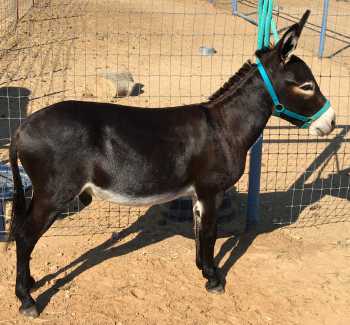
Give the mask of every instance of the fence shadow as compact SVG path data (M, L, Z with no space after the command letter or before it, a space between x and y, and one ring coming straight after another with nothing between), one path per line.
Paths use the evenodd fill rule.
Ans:
M45 276L36 283L36 288L39 288L61 275L66 274L63 278L58 279L53 285L43 292L37 298L40 313L44 309L54 295L65 285L84 272L97 265L109 259L125 255L142 248L157 243L174 236L178 235L194 240L192 222L177 222L162 215L162 209L158 206L154 206L148 210L146 214L141 217L134 223L121 231L116 235L112 236L100 245L89 250L73 261L69 264L54 272ZM237 217L225 223L219 224L218 237L225 238L224 242L215 258L216 265L221 263L220 273L225 284L226 275L239 258L242 257L252 243L259 234L272 231L279 227L270 223L265 222L245 233L245 218ZM138 234L132 239L125 242L126 237L134 233ZM202 286L204 291L204 279L197 286ZM193 267L196 267L194 260L189 263L193 263Z
M38 296L37 301L41 312L60 288L87 270L101 263L106 260L127 254L139 249L177 235L193 239L193 228L191 222L177 222L168 218L162 213L163 209L159 206L155 206L150 209L134 223L98 246L86 252L66 266L53 273L46 276L37 282L37 288L52 280L64 272L70 271L67 275L60 279L52 286ZM226 224L219 225L219 236L223 237L232 236L232 231L228 232L226 228ZM237 217L234 227L229 227L243 233L244 226L244 222ZM136 237L126 242L123 241L127 236L134 233L137 233ZM193 261L193 267L195 267L194 259Z
M349 168L341 169L337 154L340 149L342 144L347 142L346 136L348 135L349 129L349 125L340 125L339 127L341 130L337 136L332 139L324 149L311 163L286 191L277 191L270 193L261 193L261 200L264 206L269 206L280 207L277 209L275 208L267 214L265 212L264 217L271 218L271 222L286 225L298 222L299 217L303 211L311 206L312 211L318 210L321 205L314 205L327 196L334 198L350 199L350 187ZM336 171L331 173L326 177L321 177L323 171L326 167L333 157L335 157L336 167ZM308 225L319 225L328 222L324 218L321 223L316 219ZM315 177L313 181L309 182L311 176ZM317 219L317 213L315 212L315 216Z

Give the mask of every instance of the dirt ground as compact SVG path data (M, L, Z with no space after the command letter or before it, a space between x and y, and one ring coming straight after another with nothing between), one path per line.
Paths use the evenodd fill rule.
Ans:
M170 221L154 209L145 218L141 218L133 233L125 237L123 232L113 235L104 235L69 237L46 237L39 242L31 260L33 276L39 281L40 287L34 294L43 310L39 319L30 321L17 314L18 303L14 295L15 255L13 246L10 252L0 254L0 302L0 322L6 324L192 324L304 324L322 324L347 325L350 320L350 269L349 265L350 251L350 224L346 223L303 229L268 231L257 236L236 237L227 233L225 225L221 225L221 235L225 237L219 239L216 246L217 260L220 264L222 275L226 277L226 292L222 295L208 294L204 288L204 281L194 263L195 252L191 223L178 223Z
M234 215L237 220L222 224L216 249L223 276L226 280L226 294L217 296L206 294L203 280L194 263L194 246L191 222L180 223L168 218L166 208L130 208L95 200L91 206L82 210L75 204L68 209L68 216L59 220L38 244L32 258L32 271L39 284L35 295L43 312L38 320L28 321L17 314L18 304L14 295L15 260L14 249L0 254L0 324L48 323L53 324L255 324L350 324L350 282L349 155L350 50L340 39L327 38L325 58L317 58L318 33L310 29L305 29L297 52L311 67L325 95L329 96L338 114L338 127L333 134L324 139L310 138L305 130L298 130L275 118L271 119L264 135L262 170L261 212L265 225L256 236L241 237L246 209L247 172L238 184ZM256 27L230 14L230 1L216 1L214 6L206 1L159 0L48 1L42 0L23 18L16 31L0 42L0 159L6 162L8 141L19 120L49 104L65 99L93 100L149 107L181 105L205 100L248 59L253 59L256 39ZM138 96L115 99L115 85L101 76L102 71L122 72L130 70L136 83L142 84L144 92ZM334 1L330 5L329 27L339 33L347 33L349 29L350 2ZM279 1L282 12L278 22L280 28L289 24L306 9L305 1ZM323 1L313 0L307 4L312 10L311 23L320 25ZM198 48L204 45L214 47L218 53L211 57L199 56ZM246 14L254 11L247 0L238 7ZM281 229L278 225L291 223L293 227Z

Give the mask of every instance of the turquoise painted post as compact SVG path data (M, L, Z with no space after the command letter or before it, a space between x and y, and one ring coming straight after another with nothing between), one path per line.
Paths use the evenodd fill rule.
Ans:
M247 217L247 230L252 228L259 222L260 214L259 216L260 204L260 188L261 166L263 135L261 135L251 149L250 160L249 182L248 187ZM258 49L269 46L271 29L272 28L273 33L276 43L278 40L278 35L275 23L272 18L273 8L273 0L259 0L258 7L258 34L257 45Z

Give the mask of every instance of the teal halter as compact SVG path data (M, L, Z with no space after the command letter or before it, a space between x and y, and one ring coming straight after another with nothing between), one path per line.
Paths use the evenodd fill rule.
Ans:
M299 128L309 128L312 122L318 119L322 115L329 109L331 105L328 99L320 110L310 117L293 112L288 109L282 104L280 102L272 84L263 65L259 59L257 59L257 66L261 76L270 95L274 104L274 110L273 115L278 117L282 114L291 118L295 120L300 120L298 121L305 122Z

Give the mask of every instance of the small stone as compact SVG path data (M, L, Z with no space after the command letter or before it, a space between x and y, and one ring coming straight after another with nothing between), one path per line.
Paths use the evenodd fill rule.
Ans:
M94 98L95 97L93 93L91 92L84 92L82 95L82 97L87 98Z
M59 265L51 265L50 268L51 273L52 272L57 272L55 271L59 270L60 266L59 268Z
M321 209L322 208L321 204L314 204L314 205L310 207L310 209L311 211Z
M131 288L131 294L135 297L139 299L143 300L145 299L145 295L146 295L144 291L141 289L137 288L133 288L132 290Z

